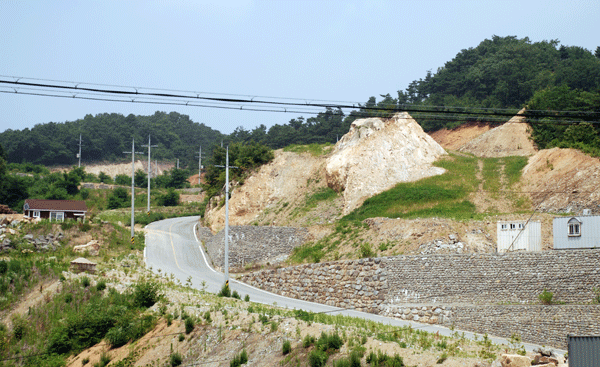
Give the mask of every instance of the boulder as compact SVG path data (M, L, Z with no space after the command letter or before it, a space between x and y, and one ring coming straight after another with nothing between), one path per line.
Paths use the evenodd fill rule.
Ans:
M511 355L505 354L501 356L500 361L502 367L527 367L531 366L531 360L530 358L526 356L516 355Z
M76 246L73 247L73 251L79 253L83 253L87 252L92 256L98 256L99 252L100 246L99 242L97 240L93 240L84 245L80 245Z

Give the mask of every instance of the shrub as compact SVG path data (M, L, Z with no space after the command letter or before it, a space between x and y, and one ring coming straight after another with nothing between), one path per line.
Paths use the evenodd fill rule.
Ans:
M194 329L194 322L192 318L191 317L187 317L185 320L185 328L186 334L187 334L191 333Z
M308 334L304 337L303 342L303 346L304 348L308 348L313 344L315 343L315 338L312 336Z
M548 291L545 289L544 288L543 292L538 295L538 297L541 303L547 305L553 304L552 303L553 293Z
M104 291L102 290L106 289L106 281L102 279L103 280L98 281L98 283L96 285L96 290L99 291Z
M219 293L218 294L219 297L231 297L231 291L227 283L225 283L222 287Z
M240 363L242 364L246 364L248 361L248 355L246 349L243 349L241 353L240 354Z
M320 367L325 366L326 362L327 362L328 356L324 351L317 349L315 349L310 352L308 356L309 358L309 366L314 367Z
M111 348L117 348L121 346L126 344L130 339L128 333L128 327L117 326L119 327L114 327L110 329L107 333L105 338L107 342L111 345Z
M285 340L283 344L282 351L283 355L286 355L290 353L291 351L291 342L289 340Z
M178 352L174 352L176 353L171 354L170 359L170 365L173 367L174 367L178 366L182 364L182 357Z
M95 363L94 366L95 367L104 367L108 365L110 363L111 359L109 355L105 353L102 353L99 362Z
M179 334L178 340L180 341L178 342L181 342L185 340L185 336L183 334Z
M232 294L232 297L236 299L240 299L240 297L237 291L234 290Z
M151 281L147 280L143 280L134 285L133 298L134 306L146 308L150 307L155 304L158 300L160 296L158 292L160 287L158 283Z
M445 352L443 352L441 356L437 359L436 363L438 364L442 364L448 357L448 354Z
M89 363L89 359L90 361L89 357L86 357L82 359L82 365L87 365L85 364Z
M245 298L244 296L244 301L249 302L250 300L250 298L248 294L246 294ZM600 298L600 294L598 297Z
M81 278L81 283L84 288L86 288L90 286L90 279L86 276L85 276Z

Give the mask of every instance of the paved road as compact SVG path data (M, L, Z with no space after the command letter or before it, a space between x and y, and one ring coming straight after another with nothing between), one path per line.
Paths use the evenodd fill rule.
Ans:
M160 269L163 274L172 274L184 284L191 276L193 287L202 290L202 282L205 282L206 290L213 293L218 293L224 283L224 275L210 267L205 254L195 234L195 227L198 223L199 217L186 217L182 218L174 218L152 223L147 226L145 257L146 264L156 273ZM339 314L367 319L395 326L406 326L410 325L414 328L449 336L453 333L450 329L444 327L405 321L352 310L346 310L334 307L285 297L261 290L232 279L230 283L230 288L238 292L242 298L247 294L251 301L266 304L275 305L291 309L301 309L313 312L326 312L332 314ZM508 344L507 340L502 338L490 337L495 344ZM539 345L525 344L525 348L531 351ZM465 332L466 337L473 339L476 334ZM555 350L559 353L567 353L563 350ZM482 335L477 335L480 340Z

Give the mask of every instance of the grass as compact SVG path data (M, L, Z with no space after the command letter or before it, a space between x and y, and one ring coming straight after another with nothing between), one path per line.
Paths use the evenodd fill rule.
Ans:
M477 158L473 157L455 155L451 154L450 158L441 160L434 164L447 170L444 174L423 179L416 182L398 184L394 188L374 196L366 200L363 205L344 217L343 220L363 220L370 217L409 218L424 217L443 217L461 220L475 218L477 214L474 205L467 200L468 195L477 189L479 183L476 177L477 167Z
M398 184L393 188L367 199L360 207L344 217L341 221L361 221L367 218L378 217L403 218L410 219L428 217L440 217L458 220L480 219L486 215L478 213L474 204L468 200L469 195L477 190L480 182L477 178L478 165L476 157L456 155L451 153L449 158L437 161L433 165L446 169L444 174L423 179L415 182ZM504 172L509 186L515 184L520 178L521 172L528 159L524 157L508 157L504 158L492 158L484 159L484 167L483 171L484 187L487 191L497 192L501 189L500 166L504 164Z
M328 153L332 150L333 146L331 143L327 143L321 144L313 143L314 144L302 145L293 144L288 146L283 149L286 152L292 152L300 154L301 153L309 153L314 156L318 157L324 155Z

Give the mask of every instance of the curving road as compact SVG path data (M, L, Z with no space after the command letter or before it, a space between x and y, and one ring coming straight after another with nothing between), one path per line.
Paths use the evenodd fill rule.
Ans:
M191 277L193 288L202 289L202 282L205 282L206 290L213 293L218 293L224 283L224 275L211 268L203 249L195 234L195 227L198 223L199 217L184 217L168 219L152 223L147 226L146 243L144 254L146 265L156 272L160 269L162 274L172 274L184 284ZM434 333L449 336L453 333L449 328L395 319L353 310L346 310L330 306L285 297L268 292L231 279L229 288L238 292L242 298L247 294L252 302L274 305L291 309L301 309L312 312L324 312L362 318L396 326L408 326ZM495 344L509 344L505 338L490 337ZM526 349L530 351L539 346L532 344L524 344ZM481 340L481 335L468 332L464 334L469 338L474 338L476 334ZM557 349L558 353L566 354L566 351Z

